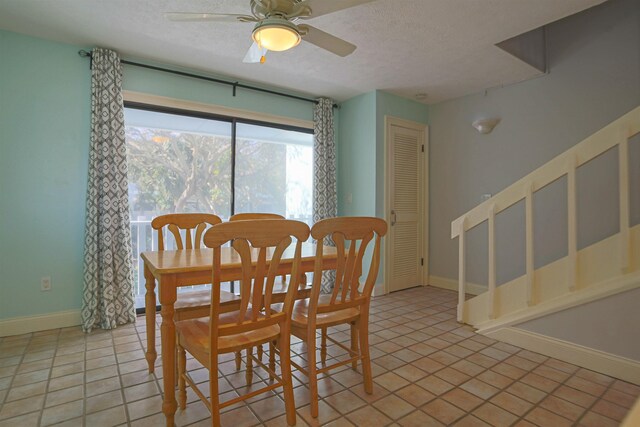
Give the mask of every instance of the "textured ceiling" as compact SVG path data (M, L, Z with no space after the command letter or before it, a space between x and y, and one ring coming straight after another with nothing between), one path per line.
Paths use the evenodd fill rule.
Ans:
M198 12L249 13L249 0L0 0L0 28L20 33L88 47L97 46L116 49L122 57L156 61L220 75L228 75L243 81L268 84L316 96L329 96L341 101L379 88L412 99L416 93L428 93L426 103L432 103L527 79L539 75L538 71L497 48L494 44L603 2L605 0L379 0L309 20L308 23L357 45L358 49L350 56L341 58L307 43L285 52L269 52L266 64L244 64L242 59L251 43L252 24L204 22L168 22L162 13L180 11Z

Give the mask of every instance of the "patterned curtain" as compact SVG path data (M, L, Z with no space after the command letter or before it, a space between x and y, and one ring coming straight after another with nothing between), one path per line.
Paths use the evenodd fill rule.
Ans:
M83 331L89 332L94 328L113 329L118 325L135 321L132 255L129 214L127 169L122 88L122 68L117 53L109 50L96 48L92 54L91 137L86 208L84 263L84 286L82 312Z
M337 216L337 192L336 169L336 159L333 117L333 100L328 98L319 98L314 110L314 167L313 198L313 223L323 219ZM335 272L331 271L323 273L322 288L323 293L330 293L335 282ZM333 245L332 241L324 243Z

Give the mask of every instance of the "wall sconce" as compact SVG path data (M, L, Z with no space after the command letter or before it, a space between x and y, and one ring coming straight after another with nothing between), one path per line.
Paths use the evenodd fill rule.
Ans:
M491 132L500 121L500 118L495 118L491 119L484 119L473 121L472 125L479 133L483 134L487 134Z

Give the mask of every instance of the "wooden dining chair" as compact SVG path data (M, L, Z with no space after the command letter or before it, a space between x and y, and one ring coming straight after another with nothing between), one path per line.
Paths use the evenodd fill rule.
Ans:
M317 242L312 290L309 298L295 301L292 316L292 334L306 342L308 365L306 369L294 363L294 366L309 377L311 412L312 417L318 417L318 402L317 379L318 375L337 367L351 363L354 371L357 367L357 362L361 360L365 392L371 394L373 389L368 340L368 320L371 295L377 278L380 260L381 240L387 231L387 225L384 220L372 217L339 217L319 221L311 228L311 235ZM321 294L323 271L323 247L325 237L330 237L335 244L337 252L336 280L331 294ZM351 327L351 344L349 348L327 335L327 328L346 323ZM326 366L326 343L327 339L349 353L350 358ZM362 264L365 251L373 241L373 252L368 273L361 285ZM321 368L317 368L316 355L316 331L321 332Z
M152 220L151 225L157 232L158 251L165 251L165 235L172 235L177 249L190 249L202 247L202 238L207 228L223 222L217 215L204 213L177 213L158 216ZM201 290L189 292L179 293L175 306L175 314L173 318L177 321L192 318L208 316L210 307L210 290ZM233 310L240 298L231 292L221 291L222 303L220 310L227 311Z
M289 286L284 303L280 304L278 309L263 309L259 307L272 307L272 292L284 252L296 239L291 277L297 277L300 266L302 243L309 237L309 228L305 223L291 220L254 220L229 222L216 225L207 231L204 238L205 245L213 249L213 270L210 314L208 318L193 319L176 322L179 378L178 383L178 401L181 409L186 409L186 383L202 399L211 412L212 426L220 426L220 409L262 393L283 387L287 421L288 425L295 425L296 420L290 361L290 336L291 314L297 286ZM218 355L248 349L268 342L276 342L280 359L280 376L273 368L263 365L261 361L251 356L274 379L274 383L222 403L219 400L218 377ZM221 273L221 247L228 242L232 244L239 258L242 271L241 290L241 300L239 310L227 313L220 313L218 308L221 303L220 277ZM192 355L209 370L209 398L199 389L186 371L186 351Z
M239 213L232 215L229 219L230 222L235 221L239 221L261 219L285 219L285 217L281 215L273 213L256 213L250 212L248 213ZM246 378L247 384L251 384L252 380L252 375L251 358L247 354L247 363ZM241 355L236 352L235 360L236 366L236 370L240 370L241 366ZM281 283L283 286L278 293L281 294L287 291L284 287L286 283L286 275L281 275ZM264 351L262 345L257 347L257 356L261 361ZM248 349L247 352L252 352L252 349Z

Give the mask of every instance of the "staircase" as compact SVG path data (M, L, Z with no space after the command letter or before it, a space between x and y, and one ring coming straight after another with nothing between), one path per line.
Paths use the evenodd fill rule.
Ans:
M629 147L629 139L640 132L640 106L631 111L452 222L451 237L459 240L459 263L457 321L477 327L479 333L492 335L504 328L621 292L640 287L640 225L630 227ZM577 168L616 146L618 151L619 177L619 232L578 251L577 225L576 174ZM568 230L567 234L568 252L565 257L539 268L534 268L534 247L533 194L565 175L567 184ZM496 287L496 264L495 221L496 215L523 200L525 205L525 275ZM465 297L468 285L466 279L466 235L470 229L488 221L488 290L466 301Z

